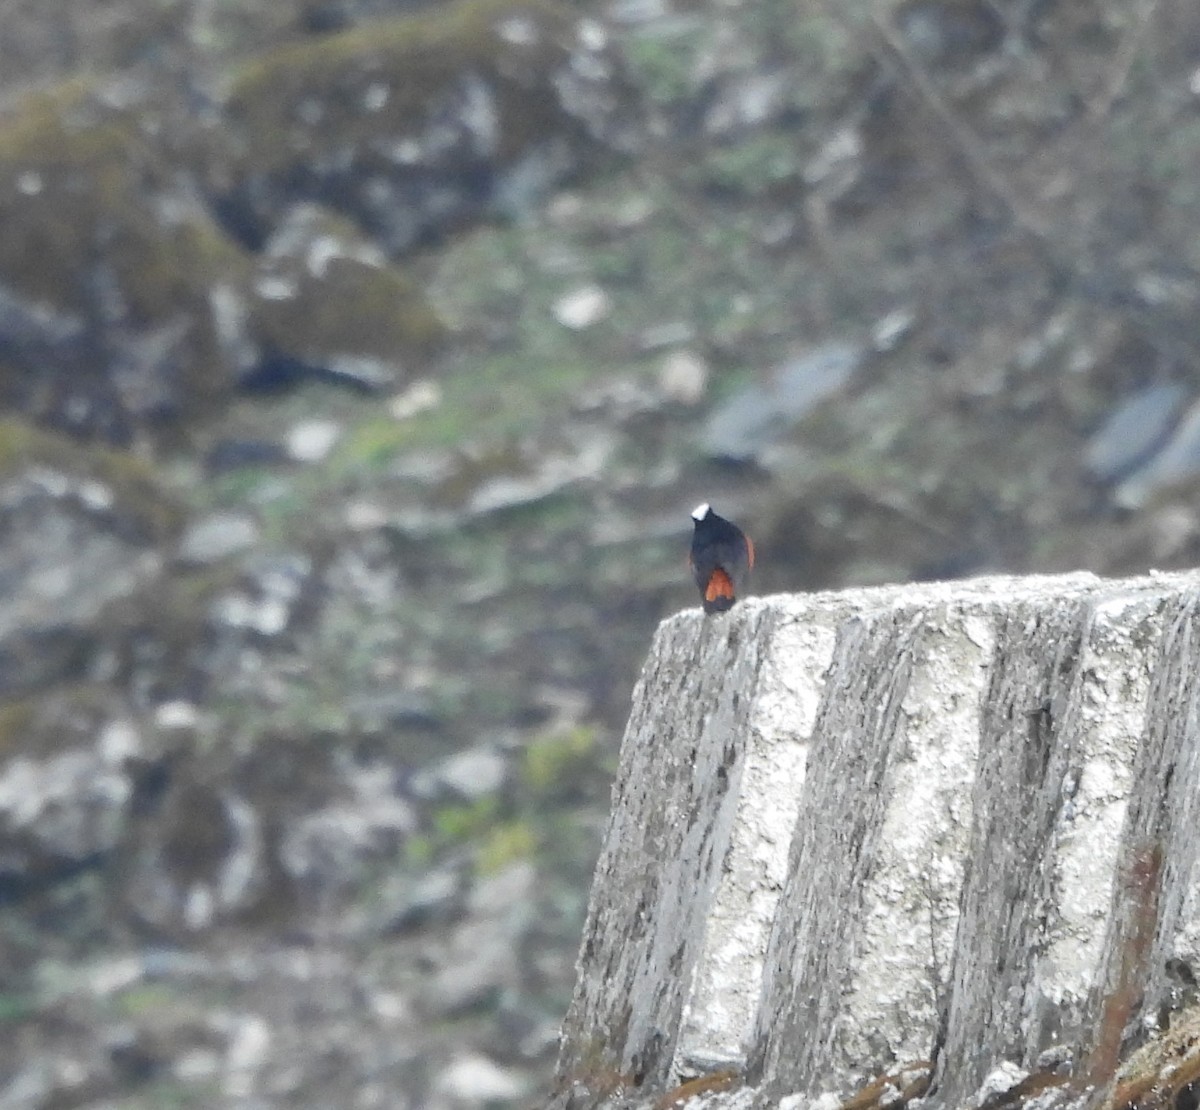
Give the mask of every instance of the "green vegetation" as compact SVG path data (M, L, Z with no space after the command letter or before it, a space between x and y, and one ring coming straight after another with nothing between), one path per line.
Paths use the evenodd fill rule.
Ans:
M327 152L353 150L365 154L372 136L405 134L465 71L488 77L497 98L502 159L510 158L563 123L549 80L551 68L563 58L557 41L568 27L567 14L555 4L534 0L514 6L511 0L467 0L429 12L370 22L345 32L303 40L257 57L242 66L233 83L229 110L245 131L251 172L272 173ZM503 18L517 14L539 24L539 33L532 42L510 43L497 31ZM320 105L320 113L304 115L302 106ZM377 103L374 110L363 112L363 103Z
M336 256L328 260L320 274L311 273L306 260L297 257L274 261L273 267L295 287L294 295L278 299L256 298L254 314L257 332L276 348L316 363L322 356L353 355L393 361L427 357L443 339L445 329L415 279L397 265L376 264L352 257ZM314 213L311 234L346 244L347 251L370 244L352 222L330 211Z
M516 819L497 824L490 829L476 850L475 864L477 872L484 875L496 873L511 864L534 856L539 844L539 834L528 820Z
M251 262L243 250L225 236L199 205L166 214L152 202L156 194L170 194L174 175L163 153L150 142L137 119L91 100L92 87L83 79L26 98L0 124L0 220L7 230L0 248L0 280L28 301L87 320L96 310L96 291L90 267L103 256L106 279L114 285L127 324L140 328L180 327L181 313L195 321L173 340L178 349L178 404L203 408L230 392L230 372L212 321L209 293L220 284L243 289L249 280ZM17 365L0 376L27 375L43 368Z
M122 991L114 997L113 1006L116 1013L123 1018L132 1019L149 1016L161 1013L178 1004L179 993L167 985L150 982L145 982Z
M795 134L786 132L759 132L731 145L713 148L705 158L702 172L711 184L734 193L752 196L762 196L787 183L798 193L801 186L801 155Z
M339 445L329 463L330 472L345 476L374 473L399 456L414 451L493 444L492 458L502 464L507 447L516 437L543 429L547 421L562 415L583 384L604 374L604 368L589 361L573 361L565 351L559 358L540 359L524 353L465 360L440 377L441 401L435 408L403 421L377 415L362 420Z
M448 804L439 807L434 815L434 828L437 835L444 843L456 843L476 837L495 826L500 808L496 796L487 796L472 803Z
M535 796L552 796L573 788L578 776L594 767L597 755L597 732L594 726L580 724L561 732L549 733L531 740L524 752L521 771L524 784Z
M665 107L677 107L686 102L696 91L699 54L709 44L710 30L706 24L698 22L677 33L668 35L657 29L631 34L625 45L624 56L630 71L631 81L650 102Z
M433 811L430 828L406 839L404 867L417 872L467 851L478 874L490 874L523 859L548 870L573 869L594 850L590 832L579 825L575 809L581 796L604 793L612 772L612 756L593 725L578 725L559 732L550 732L531 741L521 757L518 778L496 793L471 801L443 803Z

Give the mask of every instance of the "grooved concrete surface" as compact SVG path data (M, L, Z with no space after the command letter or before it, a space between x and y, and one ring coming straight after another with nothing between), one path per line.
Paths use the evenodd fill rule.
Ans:
M685 611L661 624L633 698L606 840L595 874L573 1002L564 1024L559 1074L563 1105L623 1101L729 1065L742 1071L748 1085L736 1094L707 1096L707 1106L775 1105L786 1096L844 1095L880 1072L937 1055L935 1087L925 1106L961 1106L1005 1060L1024 1068L1054 1045L1086 1054L1104 998L1121 973L1139 904L1128 877L1152 851L1163 860L1152 951L1145 963L1145 1013L1167 995L1169 959L1200 969L1200 738L1198 695L1200 573L1113 581L1075 574L1056 577L995 578L747 600L723 617Z

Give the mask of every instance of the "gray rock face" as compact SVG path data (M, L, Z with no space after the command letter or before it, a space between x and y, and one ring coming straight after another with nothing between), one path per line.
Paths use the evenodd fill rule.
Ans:
M0 478L0 587L6 600L0 615L0 693L11 697L77 674L104 607L131 595L156 579L162 563L151 547L154 536L112 487L66 459L61 467L22 465ZM2 439L23 443L9 428Z
M844 390L864 360L864 351L848 344L833 343L777 367L766 382L752 385L736 394L713 411L703 435L704 452L714 458L742 462L762 462L764 453L822 402Z
M186 563L200 565L215 563L253 547L259 537L260 531L255 521L247 514L221 512L211 514L192 523L180 539L179 558Z
M236 78L225 108L247 154L229 201L250 226L273 227L278 211L300 198L319 201L353 217L389 254L399 255L469 220L497 211L519 218L529 213L549 190L605 147L629 142L624 85L607 31L593 19L575 20L552 5L511 5L490 0L457 11L450 19L436 11L329 38L303 51L278 50ZM282 91L303 87L303 96Z
M605 845L595 875L574 998L563 1028L559 1082L576 1102L631 1082L649 1093L727 1066L742 1072L748 1085L736 1094L708 1096L706 1105L766 1105L847 1095L873 1077L924 1060L936 1060L927 1106L964 1106L1000 1064L1030 1071L1055 1048L1082 1069L1099 1041L1106 1000L1124 990L1150 1015L1169 996L1168 967L1200 965L1200 758L1195 647L1200 576L1170 574L1117 582L1081 574L1052 578L1004 578L751 600L720 619L687 611L661 625L634 697Z
M67 751L41 762L25 758L12 759L0 773L0 843L4 844L0 872L25 872L48 859L70 863L80 862L114 847L121 832L132 790L129 776L91 752Z

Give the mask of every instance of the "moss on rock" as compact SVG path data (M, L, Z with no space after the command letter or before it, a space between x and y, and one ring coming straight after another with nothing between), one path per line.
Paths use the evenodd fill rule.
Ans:
M119 449L80 443L65 436L44 430L16 417L0 419L0 485L17 478L32 468L61 475L82 500L103 510L121 531L147 543L161 543L175 537L184 522L183 508L164 488L152 464L139 456Z
M7 402L54 422L120 439L140 420L186 416L229 393L238 367L235 347L213 304L220 289L243 290L250 278L250 259L176 183L176 174L142 130L135 112L120 112L101 103L90 83L80 80L26 98L0 124L0 219L6 231L0 246L0 331L9 364L0 384Z
M232 116L243 124L249 143L248 156L260 171L289 166L305 154L362 149L390 133L399 137L419 127L438 98L451 92L464 73L476 72L493 80L505 127L497 140L500 157L510 156L561 122L564 111L555 99L542 97L551 69L564 59L563 39L571 30L566 9L544 0L471 0L431 12L368 23L341 33L293 43L246 63L233 84L229 105Z
M269 247L257 285L252 324L256 335L272 349L307 365L336 369L343 362L369 362L385 368L411 355L424 356L440 342L446 330L415 281L399 268L390 264L347 218L313 205L300 205L292 213L286 226Z
M517 194L540 187L571 169L587 140L601 132L614 107L612 71L600 41L581 40L578 19L567 9L546 0L469 0L430 12L373 22L343 32L289 45L245 63L234 79L226 107L239 132L244 165L238 197L247 223L263 228L287 198L320 199L349 212L397 250L428 237L490 206L521 203ZM590 64L576 64L585 54Z

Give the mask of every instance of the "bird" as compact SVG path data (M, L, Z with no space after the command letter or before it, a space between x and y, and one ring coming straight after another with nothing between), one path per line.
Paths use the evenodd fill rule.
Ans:
M754 545L748 536L732 522L718 515L708 503L701 503L691 514L695 526L689 556L689 564L702 597L705 614L724 612L730 609L747 583L755 561Z

